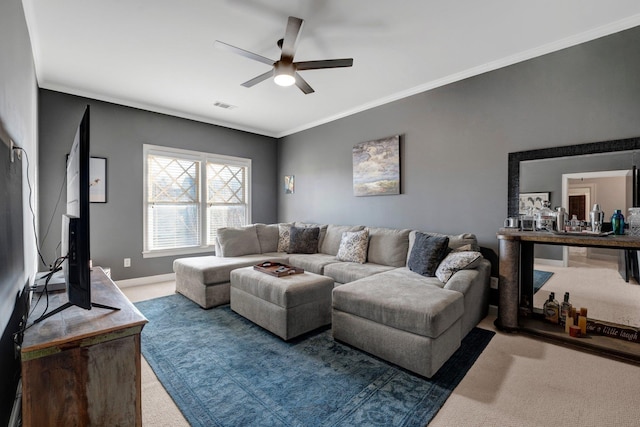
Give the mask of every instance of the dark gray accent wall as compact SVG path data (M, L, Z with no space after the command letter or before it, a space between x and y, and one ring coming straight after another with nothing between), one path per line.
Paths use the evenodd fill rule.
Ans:
M27 171L32 184L36 175L38 142L37 137L37 87L29 37L21 0L2 0L0 4L0 143L3 155L0 170L2 176L0 189L2 213L10 212L8 216L1 215L0 225L3 229L1 242L3 254L0 277L0 364L2 371L0 382L0 425L7 425L13 405L20 371L20 359L15 357L13 333L18 331L21 318L27 313L27 297L29 293L23 291L37 269L37 260L31 214L28 207ZM10 163L10 140L24 149L30 157L31 167L27 170L25 157L19 162Z
M107 204L92 203L90 212L91 226L91 255L94 265L110 267L113 280L133 278L171 273L174 257L143 258L143 207L142 203L143 185L143 144L151 144L248 158L252 159L252 221L257 222L275 222L277 218L276 168L277 162L276 141L272 138L174 117L47 90L40 90L40 234L43 238L43 252L48 260L55 259L55 249L60 239L60 226L65 194L55 210L64 175L65 159L86 105L91 105L91 156L107 157ZM123 268L123 258L131 258L131 268ZM51 226L47 233L48 222L52 219Z
M411 228L448 233L474 232L482 245L497 250L496 234L507 214L508 177L507 164L509 152L640 136L640 29L636 28L474 77L353 115L279 140L279 182L286 175L296 175L295 195L279 191L278 217L281 222L292 220ZM402 133L402 194L397 196L354 197L352 190L352 146L360 142L379 138Z

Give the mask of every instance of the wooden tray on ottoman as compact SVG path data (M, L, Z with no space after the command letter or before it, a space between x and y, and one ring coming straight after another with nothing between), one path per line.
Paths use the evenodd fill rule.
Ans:
M295 267L285 264L277 262L266 261L255 265L252 267L256 270L276 277L281 277L296 274L300 274L304 273L304 269Z

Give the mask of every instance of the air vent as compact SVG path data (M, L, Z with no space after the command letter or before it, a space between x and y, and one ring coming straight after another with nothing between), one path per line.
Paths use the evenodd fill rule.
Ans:
M214 103L215 108L216 107L220 107L219 108L231 110L237 108L236 106L228 104L223 102L218 101Z

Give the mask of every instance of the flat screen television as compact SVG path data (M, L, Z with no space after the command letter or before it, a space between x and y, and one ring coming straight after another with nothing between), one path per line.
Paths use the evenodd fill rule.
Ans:
M61 249L61 254L64 258L61 265L65 279L68 302L37 319L34 323L39 322L71 306L76 306L89 310L94 307L116 310L119 309L92 302L91 294L90 222L90 108L88 104L78 127L67 159L66 170L66 211L62 218Z
M90 236L90 203L89 199L90 181L90 108L88 105L78 127L67 159L66 172L66 211L62 219L62 255L67 257L62 264L66 285L69 303L87 309L91 309Z

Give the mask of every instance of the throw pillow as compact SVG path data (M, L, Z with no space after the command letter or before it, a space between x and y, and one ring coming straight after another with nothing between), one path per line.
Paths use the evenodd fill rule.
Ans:
M317 253L320 229L317 227L290 227L290 241L287 253L293 253L310 254Z
M473 251L477 251L477 249L471 244L466 244L453 249L452 248L452 252L458 252Z
M472 251L457 251L451 253L445 257L436 270L436 277L445 284L458 270L471 269L477 267L483 257L480 252Z
M355 262L363 264L366 262L369 236L368 230L360 230L362 231L348 232L343 232L336 258L340 261Z
M287 223L278 224L279 234L277 249L278 252L288 252L289 248L290 236L290 229L293 224Z
M449 238L446 236L431 236L420 232L416 232L414 244L409 257L408 266L410 270L427 277L434 277L438 266L447 254L448 250Z
M260 253L260 247L255 225L241 227L222 227L217 229L217 237L220 248L220 253L216 252L216 255L224 257L232 257Z

